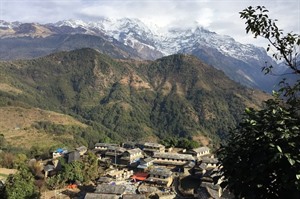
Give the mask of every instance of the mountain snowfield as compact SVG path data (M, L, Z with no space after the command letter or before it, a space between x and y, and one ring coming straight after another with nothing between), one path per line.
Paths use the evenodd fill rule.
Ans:
M86 22L79 20L65 20L51 25L60 27L65 26L70 26L74 28L82 28L86 30L88 34L96 34L100 31L122 43L135 49L140 53L151 54L152 51L155 56L149 56L154 59L161 57L157 52L161 52L163 56L179 53L192 54L221 70L232 79L245 85L262 89L266 91L272 90L275 81L275 77L265 78L264 74L261 72L261 68L267 64L277 65L267 54L263 48L255 46L251 44L242 44L236 41L232 37L225 35L221 35L210 31L200 26L195 22L194 26L186 27L180 27L160 28L154 24L147 25L138 19L131 19L127 18L117 19L112 19L104 18L97 22ZM198 54L199 49L205 49L205 53ZM220 60L212 62L212 58ZM219 52L223 55L216 57ZM149 58L147 55L143 58ZM227 66L223 65L227 62ZM282 71L285 69L278 69Z
M85 22L81 20L68 20L60 21L56 23L48 24L49 25L60 27L67 26L74 28L81 28L85 29L87 34L96 34L100 31L127 45L132 47L140 45L160 51L165 56L177 53L182 49L191 48L196 43L206 46L215 48L225 55L231 56L235 58L244 60L253 59L259 60L262 56L257 53L258 48L263 55L265 52L264 48L257 47L251 44L242 44L235 41L232 37L225 35L220 35L214 32L212 32L200 26L195 23L194 27L183 28L177 27L168 29L159 27L150 23L151 30L145 23L138 19L120 18L122 19L112 19L104 18L96 22Z
M194 55L205 62L221 70L232 79L244 85L262 89L266 91L271 90L276 78L271 77L266 78L260 69L267 64L278 65L267 54L263 48L255 46L251 44L242 44L236 41L231 36L221 35L210 31L198 25L187 27L178 27L160 28L154 24L144 23L138 19L125 18L117 19L102 18L94 22L87 22L80 20L65 20L54 23L45 24L29 23L23 24L19 22L10 22L0 21L0 38L25 37L23 36L38 37L46 37L52 34L82 34L100 36L104 38L109 42L117 41L135 50L142 59L150 59L154 60L161 57L177 53L190 54ZM279 69L283 71L286 69Z

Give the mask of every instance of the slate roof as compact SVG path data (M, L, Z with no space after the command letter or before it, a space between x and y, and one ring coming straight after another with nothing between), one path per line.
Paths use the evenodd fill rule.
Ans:
M146 163L154 161L155 160L151 157L148 157L142 160L141 161L141 162L145 162Z
M163 158L168 159L183 160L187 160L194 161L195 159L192 155L188 154L184 154L172 153L166 153L156 152L155 154L154 152L153 158Z
M165 168L158 167L160 168L154 168L151 170L150 170L149 174L152 175L156 175L168 177L172 175L172 173L169 169Z
M77 151L73 151L69 153L68 154L68 163L70 163L76 161L80 159L80 153Z
M193 151L197 153L202 153L206 151L209 151L211 149L207 147L198 147L200 148L195 148L190 151Z
M88 193L86 194L84 199L119 199L119 196L111 194L106 194L92 193Z
M146 199L146 196L142 194L124 194L122 197L122 199Z
M96 189L95 193L110 194L122 195L125 192L126 188L125 186L121 185L115 185L105 184L101 184L97 186Z
M75 149L80 152L81 151L86 151L87 149L87 147L85 146L81 146Z
M213 164L217 164L218 163L218 159L216 158L203 157L202 159L202 163L205 163L210 164L208 163Z
M136 143L134 142L126 142L122 144L122 148L123 147L127 149L131 149L136 148Z
M49 171L53 171L55 168L55 166L53 165L47 164L49 165L47 165L44 167L44 171L49 172Z
M142 150L138 148L133 148L135 149L130 149L125 151L132 155L133 154L141 153L142 151Z
M112 151L122 152L122 153L126 151L126 149L122 147L116 146L109 146L107 149L107 150Z
M97 143L96 142L95 147L105 147L114 146L118 146L118 144L108 143Z
M165 146L158 143L153 143L147 142L143 144L145 145L143 146L148 147L156 147L160 148L161 147L165 147Z

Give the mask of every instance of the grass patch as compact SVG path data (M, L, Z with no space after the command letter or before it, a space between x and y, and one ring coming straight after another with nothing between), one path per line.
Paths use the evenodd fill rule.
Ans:
M9 177L7 176L9 175L0 173L0 177L5 177L3 178Z

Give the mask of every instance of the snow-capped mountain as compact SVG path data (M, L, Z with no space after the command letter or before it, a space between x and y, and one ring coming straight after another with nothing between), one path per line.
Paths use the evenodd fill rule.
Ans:
M239 59L249 60L254 59L258 60L262 57L257 52L258 48L264 55L265 50L254 46L250 44L242 44L236 41L231 37L217 34L197 25L191 28L171 28L166 31L162 29L151 30L148 26L138 19L123 18L121 19L112 19L104 18L96 22L85 22L81 20L66 20L51 24L47 24L59 27L68 26L74 28L83 28L89 33L96 34L100 31L130 46L134 47L134 44L144 45L157 50L161 51L164 55L168 55L178 53L180 50L193 47L196 44L200 44L204 46L215 48L223 54Z
M139 56L144 59L156 59L166 55L178 53L193 54L205 62L225 72L230 78L247 86L258 87L267 90L274 82L272 77L266 79L261 71L261 67L265 66L265 63L275 65L277 64L269 57L264 49L250 44L242 44L236 41L232 37L217 34L206 29L196 24L191 27L180 27L160 28L152 25L148 26L140 20L127 18L117 19L102 18L94 22L87 22L80 20L68 20L60 21L56 23L46 24L27 23L26 26L18 22L8 23L10 22L0 21L0 38L9 38L29 36L33 38L46 37L50 35L67 34L72 35L79 34L99 36L109 42L118 42L136 51Z
M234 80L248 86L259 87L266 90L272 87L275 77L270 77L266 78L260 69L267 64L277 65L267 54L265 50L250 44L241 44L229 36L220 35L210 31L196 24L192 27L182 28L184 27L172 27L168 29L163 29L157 28L153 30L140 20L136 19L123 18L115 20L109 19L103 19L98 22L84 23L78 20L77 25L72 24L72 27L83 28L90 32L98 30L124 44L133 48L144 58L158 58L164 55L179 53L193 54L204 61L223 71ZM66 24L71 22L65 21Z

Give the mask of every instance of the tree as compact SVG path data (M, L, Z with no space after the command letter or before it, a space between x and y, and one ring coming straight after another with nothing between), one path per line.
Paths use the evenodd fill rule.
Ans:
M46 185L48 189L53 190L63 187L64 184L63 179L61 174L57 174L57 175L50 177L49 176L46 180Z
M89 151L88 151L86 155L83 158L83 165L84 181L85 183L89 183L91 180L95 180L95 179L99 178L99 172L98 168L99 168L98 164L98 160L96 155L93 153Z
M290 69L292 74L300 75L300 57L299 53L300 41L300 35L291 33L284 34L283 30L279 29L276 24L276 20L270 19L267 14L269 11L263 6L258 6L255 8L251 6L240 12L240 16L242 19L246 19L246 33L250 32L253 33L255 38L258 36L262 37L268 40L269 42L267 49L267 51L273 50L273 58L279 61L283 61ZM299 103L300 89L300 79L298 79L293 85L289 85L284 79L281 83L281 88L279 91L284 95L282 96L287 97L287 101L292 103L299 108L298 101ZM263 71L267 74L272 74L273 65L267 65L263 67Z
M9 199L19 199L36 198L37 196L35 189L33 176L25 165L21 165L23 166L20 166L17 173L13 175L9 175L6 181L5 185L5 189L6 197Z
M62 166L62 170L63 170L61 175L64 182L72 183L76 181L83 182L84 180L84 172L83 170L84 166L82 162L80 161L76 161L69 163L68 163L62 158L60 158L60 161Z
M226 145L221 147L218 153L220 158L221 166L220 166L224 179L221 185L227 188L234 193L237 198L300 198L300 139L299 90L300 81L299 78L294 85L289 85L283 82L282 86L278 94L275 93L274 98L265 102L266 106L262 110L246 109L244 118L237 128L230 133L229 139ZM299 64L296 60L298 54L297 49L300 44L300 36L289 32L286 36L276 25L276 20L269 19L267 10L262 5L255 8L249 7L240 13L241 18L246 19L246 31L253 33L255 37L261 36L269 40L270 44L267 49L275 48L274 58L278 60L283 60L294 74L300 74L299 68ZM267 66L262 69L267 73L272 73L273 66Z

